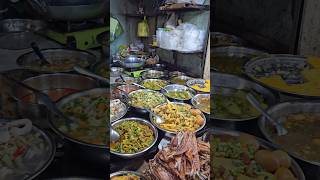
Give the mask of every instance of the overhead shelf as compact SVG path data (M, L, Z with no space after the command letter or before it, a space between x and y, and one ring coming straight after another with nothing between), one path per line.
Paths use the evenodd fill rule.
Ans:
M210 6L208 5L200 5L188 3L176 3L174 4L166 4L160 7L159 10L162 11L195 11L210 10Z

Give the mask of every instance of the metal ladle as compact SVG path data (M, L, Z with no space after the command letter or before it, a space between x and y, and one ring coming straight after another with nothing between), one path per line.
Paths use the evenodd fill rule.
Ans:
M289 131L285 128L284 128L282 124L281 124L268 114L261 106L257 99L250 93L248 93L246 97L249 102L267 119L273 124L276 126L277 135L280 136L286 135L288 132Z
M38 56L41 61L41 64L51 64L44 56L41 52L41 51L38 46L35 42L32 42L31 45L31 47L36 55Z
M116 130L115 131L111 125L110 130L110 140L113 142L117 141L120 139L120 135Z
M71 129L70 124L74 122L73 120L63 114L56 106L52 101L48 95L43 93L42 92L27 85L21 82L7 76L5 76L6 78L23 87L33 92L39 100L39 104L45 105L48 109L55 113L59 116L66 120L66 125L69 131Z
M86 75L93 78L101 81L105 83L110 84L110 83L109 79L107 79L101 76L95 74L89 71L78 66L74 66L73 69L77 72L81 74Z

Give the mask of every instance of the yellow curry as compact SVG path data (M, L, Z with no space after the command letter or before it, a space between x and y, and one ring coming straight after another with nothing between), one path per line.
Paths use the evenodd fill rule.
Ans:
M273 75L269 77L263 77L259 78L253 77L255 79L269 86L275 89L286 92L291 93L308 96L320 96L320 83L319 79L320 75L320 58L314 57L311 57L307 58L307 63L308 63L313 67L310 69L306 69L301 72L303 76L306 81L302 84L288 84L278 75Z
M198 91L205 92L210 92L210 80L205 80L205 82L204 87L202 87L197 84L193 86L191 86L192 88Z

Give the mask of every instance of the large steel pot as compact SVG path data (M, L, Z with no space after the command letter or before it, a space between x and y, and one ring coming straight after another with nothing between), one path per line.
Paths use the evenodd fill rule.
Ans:
M215 82L211 84L211 94L217 93L221 94L228 93L233 93L228 91L230 87L230 89L249 90L253 90L262 95L269 107L277 103L277 98L273 92L262 86L258 84L242 78L238 76L228 74L220 73L211 73L210 77L213 82ZM247 131L257 130L256 125L256 121L255 121L258 117L243 118L241 119L221 118L215 117L215 115L211 113L210 117L213 121L216 126L224 127L225 128L229 127L233 129L239 128L239 130Z
M90 89L97 87L97 83L95 80L85 76L73 74L59 73L54 74L46 74L33 77L23 80L22 82L29 86L48 94L49 90L59 90L68 89L68 93L63 94L59 94L60 96L56 96L53 100L57 100L66 95L79 91ZM23 99L29 96L30 97L34 94L31 91L19 86L15 86L12 91L13 97L17 103L18 114L22 117L26 117L34 120L36 124L44 127L48 126L47 122L42 120L47 118L48 114L46 107L37 103L39 101L35 98L30 100Z
M92 65L96 62L96 56L93 54L89 52L81 50L68 49L60 48L52 48L50 49L41 49L41 52L46 59L50 61L60 61L66 59L76 59L84 61L86 61L88 65L86 67L82 67L85 68L89 67ZM42 73L48 73L65 72L69 72L73 71L73 68L71 68L63 70L50 70L45 71L38 68L34 68L26 67L32 63L33 63L39 59L39 58L33 51L22 55L17 59L17 64L21 67L32 71L36 71Z
M4 49L17 50L30 48L30 42L34 42L38 41L43 37L41 37L35 33L40 31L44 29L46 26L45 22L39 20L23 19L5 19L0 21L0 48Z
M35 11L43 17L48 19L64 21L80 21L97 18L102 17L108 14L109 10L109 0L28 0L28 2Z
M308 113L306 112L320 113L320 101L315 101L313 102L301 100L302 101L298 101L286 102L280 103L268 109L268 112L274 119L284 121L287 119L285 118L280 118L282 117L292 113ZM318 180L320 180L320 174L314 172L319 172L320 170L320 162L306 160L301 157L293 152L287 152L291 155L297 159L302 166L304 170L307 177L307 179ZM259 127L264 136L268 139L267 140L271 142L280 148L281 148L285 150L287 149L283 148L281 144L277 144L273 139L271 136L271 132L276 128L264 117L261 117L258 122Z
M95 163L100 164L106 166L109 161L110 157L109 150L109 144L103 145L93 144L87 143L75 138L73 138L68 135L60 130L57 126L57 124L58 120L56 116L51 116L50 121L51 127L60 137L64 139L66 143L70 144L70 147L72 147L74 153L73 155L86 161ZM109 89L105 88L94 88L96 89L92 89L72 94L63 98L59 100L56 104L59 109L61 109L63 105L77 98L89 95L105 94L109 94ZM106 119L106 134L108 129L108 124Z

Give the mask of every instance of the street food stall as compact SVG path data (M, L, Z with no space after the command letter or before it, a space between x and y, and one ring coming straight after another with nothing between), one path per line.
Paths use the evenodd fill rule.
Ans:
M303 15L311 16L316 12L309 9L315 1L215 1L214 15L211 36L211 79L212 83L211 92L211 121L213 125L210 142L212 155L211 166L213 178L222 179L226 177L233 179L241 178L248 179L296 179L319 180L319 141L319 112L320 82L318 77L320 72L319 66L320 62L315 46L311 49L315 42L310 41L309 46L305 40L310 36L304 32L317 27L313 23L313 27L308 26L309 22ZM236 159L238 164L231 165L232 159ZM307 51L305 47L311 47ZM302 45L304 50L300 50Z
M210 78L209 27L209 1L147 1L137 0L127 1L123 0L117 1L112 0L110 4L111 10L110 30L112 41L110 45L111 69L110 75L111 91L110 117L112 131L119 132L120 140L111 141L110 148L110 178L115 180L123 178L144 179L193 179L210 179L209 152L209 145L205 139L201 139L210 119ZM176 168L171 162L181 163L181 169L175 170ZM183 168L183 162L188 163ZM169 159L162 159L167 155ZM176 154L170 158L170 154Z
M1 136L0 149L0 179L66 179L70 178L87 179L104 179L107 172L109 159L108 152L108 135L105 119L109 119L109 89L98 80L83 74L90 73L107 77L106 72L108 68L107 61L109 54L107 47L108 24L107 17L109 13L109 1L104 0L90 1L35 1L31 0L23 1L11 1L1 1L0 38L1 45L0 50L1 57L0 64L0 132ZM75 109L85 112L82 117L72 114ZM91 105L91 109L81 109L89 105ZM94 109L99 106L99 110Z

